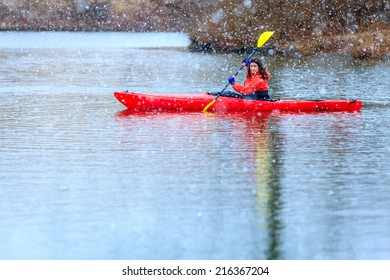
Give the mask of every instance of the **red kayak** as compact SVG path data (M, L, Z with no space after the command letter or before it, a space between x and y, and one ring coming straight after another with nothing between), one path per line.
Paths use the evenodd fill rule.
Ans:
M220 96L217 100L208 110L210 112L222 112L271 111L298 112L347 112L360 111L363 102L359 100L279 100L275 101L253 100ZM115 92L114 95L120 102L130 110L139 111L180 111L187 112L192 111L197 111L201 112L216 96L201 94L156 94L129 92Z

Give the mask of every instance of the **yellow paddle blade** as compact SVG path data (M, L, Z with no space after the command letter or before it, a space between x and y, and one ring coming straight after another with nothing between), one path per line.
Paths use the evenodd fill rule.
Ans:
M216 101L216 99L213 99L203 110L203 112L207 112L207 111Z
M263 46L266 42L274 33L274 31L267 31L263 33L262 33L259 38L257 44L257 48L259 48Z

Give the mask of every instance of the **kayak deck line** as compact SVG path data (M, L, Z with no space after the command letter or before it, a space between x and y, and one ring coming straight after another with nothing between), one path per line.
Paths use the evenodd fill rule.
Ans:
M260 100L253 100L220 96L209 110L211 112L238 112L253 111L257 112L264 111L306 112L349 112L360 111L362 105L362 101L353 99L347 100ZM126 91L122 92L113 92L116 99L130 110L139 111L202 111L206 105L210 103L215 97L211 95L201 94L167 94L145 93L129 92Z

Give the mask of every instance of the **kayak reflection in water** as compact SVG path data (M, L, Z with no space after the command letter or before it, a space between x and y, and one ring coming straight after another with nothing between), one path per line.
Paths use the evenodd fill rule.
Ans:
M220 96L240 98L250 99L257 100L272 100L269 95L268 90L268 80L271 76L267 69L260 60L255 58L250 60L246 57L242 62L247 70L247 77L244 82L244 86L240 84L235 81L235 76L229 77L228 81L232 86L235 92L231 91L225 91L221 94L218 92L205 92L211 95L216 95L220 94Z

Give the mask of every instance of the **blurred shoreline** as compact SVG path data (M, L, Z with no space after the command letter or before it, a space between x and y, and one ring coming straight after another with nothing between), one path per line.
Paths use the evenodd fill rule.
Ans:
M190 49L194 51L229 52L247 52L252 50L260 33L269 30L274 30L275 34L263 48L263 54L293 56L319 55L328 53L346 55L361 59L389 58L390 54L390 19L388 2L379 3L366 0L365 1L337 0L324 6L305 3L299 6L277 0L271 5L264 7L249 0L233 0L216 5L215 1L146 0L148 1L132 0L127 1L119 0L49 0L33 2L26 0L0 0L0 31L111 31L134 32L184 32L190 35L191 43Z

